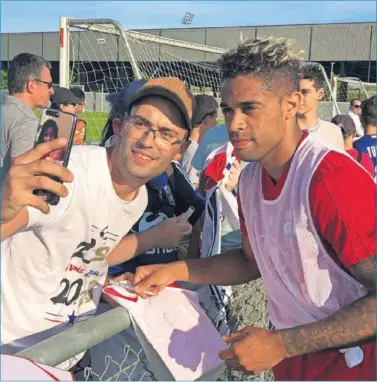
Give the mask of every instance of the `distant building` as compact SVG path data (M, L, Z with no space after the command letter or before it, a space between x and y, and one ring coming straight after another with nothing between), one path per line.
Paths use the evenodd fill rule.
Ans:
M340 76L357 77L366 82L376 82L376 42L375 23L342 23L340 24L323 24L245 27L186 28L150 30L139 30L142 32L164 37L224 48L232 47L241 39L270 36L271 35L295 39L298 47L306 53L304 59L321 63L329 75L332 61L334 65L334 72ZM28 52L38 54L52 63L52 76L55 83L59 83L59 32L37 32L35 33L1 33L1 54L2 68L6 70L13 57L21 52ZM71 33L77 34L78 48L75 52L75 60L80 60L80 41L84 46L89 37L85 31ZM101 62L86 62L81 64L89 67L85 71L88 75L95 70L101 71ZM121 59L122 55L114 44L112 56ZM182 52L178 51L176 55L190 62L189 52L181 56ZM211 55L201 52L202 61L211 61ZM132 68L126 61L127 77L132 77ZM80 84L90 83L90 78L80 78ZM96 44L91 44L96 47L100 51L101 47ZM92 56L97 56L95 51ZM194 61L199 61L197 56Z

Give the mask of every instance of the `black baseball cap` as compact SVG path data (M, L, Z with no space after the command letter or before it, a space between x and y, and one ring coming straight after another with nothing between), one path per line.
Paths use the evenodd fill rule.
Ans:
M356 134L356 127L354 122L350 115L336 115L331 121L331 122L340 127L341 130L344 137L352 136Z
M55 93L51 95L50 99L52 103L59 104L72 104L76 105L81 103L83 101L77 97L67 88L63 87L58 87L58 86L53 88Z
M75 87L74 88L70 88L70 90L73 94L73 95L79 99L81 99L80 100L82 104L85 100L85 93L81 88Z
M193 95L187 88L184 82L182 82L178 77L160 77L147 81L135 92L131 95L128 101L128 112L130 112L134 104L138 101L149 96L160 96L173 102L179 109L182 112L187 130L191 133L193 128L193 115L196 103Z

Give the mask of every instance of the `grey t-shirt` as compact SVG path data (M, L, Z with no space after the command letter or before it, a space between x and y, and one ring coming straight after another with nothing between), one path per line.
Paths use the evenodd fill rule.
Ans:
M8 171L11 163L11 159L16 157L31 149L34 145L38 124L38 119L33 112L22 100L12 96L4 95L2 100L1 111L2 147L1 145L1 172L2 178Z

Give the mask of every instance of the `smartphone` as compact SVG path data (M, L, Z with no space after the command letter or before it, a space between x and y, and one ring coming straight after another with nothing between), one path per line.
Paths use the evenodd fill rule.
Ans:
M67 139L68 143L66 147L62 149L55 150L42 156L41 159L49 160L65 167L67 167L75 135L76 127L78 119L76 115L53 109L43 108L40 115L39 126L37 132L34 146L36 146L47 141L63 137ZM44 190L35 190L34 194L38 196L44 196L47 203L51 205L57 205L60 198L54 193ZM55 180L60 182L59 178L52 178Z
M85 144L86 136L86 122L83 120L78 118L75 131L74 140L73 144L76 145L83 145Z

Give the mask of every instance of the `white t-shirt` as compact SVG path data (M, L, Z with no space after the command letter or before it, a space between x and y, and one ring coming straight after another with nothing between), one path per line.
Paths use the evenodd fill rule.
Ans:
M334 147L339 149L344 150L344 142L341 130L338 126L330 122L319 119L318 118L318 122L316 126L308 131L312 137L314 137L327 147Z
M27 228L2 243L2 276L1 280L2 336L3 353L14 353L52 336L94 316L108 269L106 256L120 241L140 218L147 205L147 195L145 187L141 187L135 199L130 202L122 201L114 191L108 166L105 148L90 146L75 146L72 150L69 166L74 176L74 183L68 184L69 196L61 199L57 206L51 206L51 214L45 215L35 209L29 207L29 222ZM80 359L81 354L59 366L63 368L70 368Z
M353 120L355 124L356 128L356 133L357 137L361 137L364 135L364 131L362 127L359 115L356 114L351 111L353 110L348 110L347 115L349 115Z

